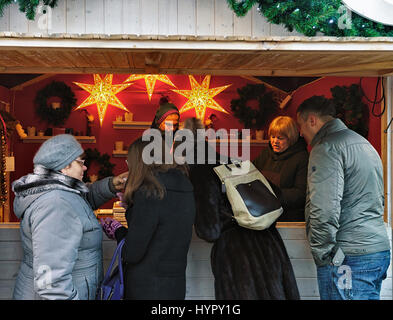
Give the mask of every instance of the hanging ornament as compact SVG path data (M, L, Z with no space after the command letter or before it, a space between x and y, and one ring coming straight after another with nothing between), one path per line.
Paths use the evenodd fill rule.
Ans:
M231 85L227 85L215 88L209 88L211 76L207 74L201 84L199 84L192 75L189 75L191 90L177 90L173 89L171 90L185 97L189 100L183 105L179 111L181 113L190 110L194 108L196 113L196 117L204 121L206 110L208 108L212 109L229 114L226 110L217 103L213 98Z
M126 83L114 85L112 83L113 78L113 74L108 74L102 79L99 74L94 74L94 85L75 82L74 83L83 89L89 92L90 96L80 105L73 110L76 110L95 104L97 105L98 114L100 122L101 127L107 110L108 104L123 110L129 113L129 111L123 104L115 95L128 87L134 83Z
M361 0L343 0L343 2L347 7L361 16L367 19L390 26L393 26L393 0L375 0L371 1Z
M176 87L171 81L168 76L160 74L153 74L155 75L147 74L149 75L143 74L133 74L128 77L125 81L125 82L129 82L138 80L140 79L144 79L145 81L147 93L148 93L149 101L151 101L152 94L153 94L156 82L158 80L172 86L176 88Z

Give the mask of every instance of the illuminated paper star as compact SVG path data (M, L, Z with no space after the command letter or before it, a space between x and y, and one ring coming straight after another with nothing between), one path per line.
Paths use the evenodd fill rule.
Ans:
M94 85L75 82L73 83L90 93L90 96L80 105L73 110L77 110L88 106L93 104L97 104L98 115L100 120L100 125L101 127L107 110L108 104L121 109L129 113L129 111L116 96L116 94L132 85L134 83L127 83L112 85L113 74L107 74L102 80L99 74L94 74Z
M223 112L228 114L228 112L216 102L213 98L232 84L215 88L209 88L211 76L207 74L201 84L199 84L192 75L189 75L191 90L178 90L172 89L172 91L176 92L189 99L178 112L182 113L189 110L194 108L196 113L196 117L203 121L206 113L206 108L208 108Z
M140 79L144 79L145 81L147 93L148 93L149 101L151 101L152 94L153 94L156 82L158 80L174 87L176 87L166 75L158 74L151 75L150 73L149 75L143 74L133 74L128 77L125 81L126 82L135 81Z

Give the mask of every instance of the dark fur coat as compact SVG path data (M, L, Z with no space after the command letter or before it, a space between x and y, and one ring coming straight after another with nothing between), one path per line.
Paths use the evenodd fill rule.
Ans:
M299 294L291 263L283 242L274 224L268 230L256 231L240 227L236 223L232 217L232 210L226 195L222 193L221 184L218 177L212 169L218 164L206 164L190 165L190 179L193 184L196 203L195 231L198 236L206 241L214 243L211 254L211 265L215 280L215 299L275 299L279 300L290 299L299 299Z

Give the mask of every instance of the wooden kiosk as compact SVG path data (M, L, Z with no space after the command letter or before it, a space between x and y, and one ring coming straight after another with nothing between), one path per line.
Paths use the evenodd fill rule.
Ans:
M0 73L5 74L29 73L42 75L10 90L8 101L4 101L4 107L12 105L13 94L36 81L58 74L105 74L109 73L122 74L128 73L143 74L200 74L246 76L325 77L329 76L352 77L384 77L386 110L381 119L381 155L384 165L386 206L385 222L391 236L392 185L392 126L385 132L392 117L393 91L393 38L336 38L319 36L311 38L286 31L283 27L269 24L254 8L245 18L237 18L224 1L211 0L199 1L168 0L164 1L103 1L59 1L58 6L50 11L50 22L43 26L35 21L28 21L18 9L16 4L11 5L0 19ZM318 299L316 272L306 238L304 223L279 223L278 227L291 258L302 299ZM7 204L2 212L4 222L0 224L0 299L10 299L22 254L20 243L18 223L7 222ZM210 245L194 236L190 250L187 274L187 299L214 299L214 282L210 267ZM392 276L390 268L388 278L383 282L382 299L392 299ZM103 244L106 267L116 244L106 238Z

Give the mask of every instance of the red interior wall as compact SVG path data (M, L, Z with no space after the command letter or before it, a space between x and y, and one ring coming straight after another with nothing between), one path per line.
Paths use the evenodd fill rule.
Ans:
M10 93L9 89L6 88L2 86L0 86L0 100L4 101L5 102L9 102L10 100ZM0 106L3 108L4 108L4 106Z
M93 84L93 76L89 74L73 75L58 75L44 80L15 93L15 101L13 107L15 116L21 123L27 132L27 126L34 126L39 130L45 130L48 125L36 117L34 110L34 100L37 92L53 80L65 82L74 92L79 106L90 94L73 83L72 81ZM157 80L151 102L148 100L144 80L139 80L127 89L117 94L118 99L134 114L134 121L152 121L162 94L168 95L172 103L180 108L188 99L170 90L172 87ZM122 140L127 146L142 134L142 130L131 130L113 129L112 124L116 116L123 115L124 111L109 105L102 127L100 128L96 105L92 105L86 108L95 118L92 131L96 139L96 144L83 144L83 148L96 148L102 153L112 154L115 141ZM231 86L213 98L230 113L228 114L223 113L207 108L206 117L213 113L218 116L217 128L242 128L241 123L231 115L230 105L231 99L238 98L237 89L252 81L239 77L211 76L210 88L231 84ZM322 79L298 89L294 94L291 101L284 110L280 110L278 114L285 114L295 117L296 109L301 102L314 95L324 95L331 98L330 89L336 85L348 85L359 82L359 78L344 78L331 77ZM32 160L40 145L36 144L22 143L14 134L12 147L15 157L16 171L11 174L12 181L32 171L33 167ZM81 131L85 130L85 117L83 112L73 111L63 127ZM370 115L370 125L369 140L380 153L380 120ZM168 75L178 89L190 89L189 79L187 75ZM363 90L369 98L374 96L376 82L377 78L364 78L363 83ZM126 170L125 158L111 158L111 162L115 164L114 174L118 174ZM112 84L120 84L126 79L128 75L114 75ZM191 110L181 115L181 121L188 117L194 116L195 112ZM252 147L251 152L252 160L259 152L262 147ZM195 76L196 79L200 84L205 76ZM88 170L91 175L97 169L93 167ZM111 201L103 207L111 207ZM379 104L375 111L379 113ZM11 192L11 207L13 196ZM2 93L0 86L0 98Z
M298 106L305 100L315 95L323 95L328 98L332 97L330 89L337 85L342 86L348 86L352 84L359 84L360 77L325 77L298 89L293 96L289 106L284 110L288 115L296 119L296 111ZM368 102L364 97L363 100L368 106L369 112L369 133L367 138L374 147L380 154L381 151L381 126L380 119L372 115L372 110L373 104ZM375 91L377 83L377 78L362 78L362 88L366 96L373 101L375 96ZM381 104L376 104L374 108L374 113L379 115L381 108ZM380 84L379 84L377 101L380 97Z

